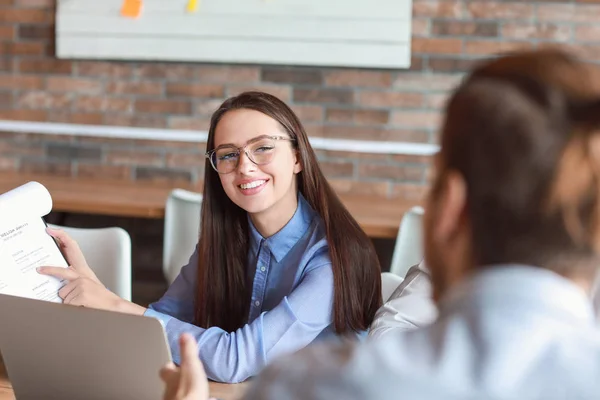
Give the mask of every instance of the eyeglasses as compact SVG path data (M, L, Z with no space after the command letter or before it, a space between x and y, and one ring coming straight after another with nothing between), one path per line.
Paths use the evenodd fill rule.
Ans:
M233 172L238 166L241 153L244 152L250 161L257 165L264 165L269 163L274 159L276 142L280 140L295 142L293 138L281 136L269 136L263 135L252 139L243 146L239 147L228 145L220 146L206 153L206 157L210 160L212 167L220 174L225 174Z

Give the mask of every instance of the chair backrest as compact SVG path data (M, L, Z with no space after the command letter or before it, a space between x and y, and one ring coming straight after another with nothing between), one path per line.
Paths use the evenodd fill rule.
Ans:
M48 225L63 230L68 234L77 242L89 265L100 280L107 288L122 298L131 301L132 281L131 240L130 236L124 229L116 227L92 229L88 229L68 227L53 225Z
M202 200L202 194L181 189L174 189L169 195L166 203L164 225L163 264L163 272L166 279L170 285L178 275L181 269L188 261L198 242L199 234Z
M387 302L392 294L398 287L403 281L403 278L395 274L388 272L382 272L382 297L383 303Z
M424 211L422 207L417 206L412 208L404 214L400 224L392 259L390 270L389 271L404 278L410 267L421 262L424 256L423 243L423 224L422 220Z

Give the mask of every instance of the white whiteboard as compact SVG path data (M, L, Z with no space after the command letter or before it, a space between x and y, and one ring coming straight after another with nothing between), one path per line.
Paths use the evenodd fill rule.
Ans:
M143 0L143 9L139 19L122 18L120 11L123 0L58 0L56 29L57 53L58 58L185 61L354 67L393 68L406 68L410 66L412 0L200 0L198 12L186 13L187 0Z

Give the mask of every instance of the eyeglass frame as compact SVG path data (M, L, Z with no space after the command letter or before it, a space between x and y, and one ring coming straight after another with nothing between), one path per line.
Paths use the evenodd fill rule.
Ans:
M271 162L259 164L253 160L252 156L248 153L247 149L248 145L252 144L262 139L270 139L276 141L282 140L289 141L293 143L297 143L297 139L288 136L266 135L261 135L248 140L243 146L239 147L230 144L224 145L219 146L205 153L205 156L209 161L214 170L219 174L228 174L234 171L238 168L241 154L242 154L242 151L251 162L256 165L266 165ZM217 168L214 164L212 160L212 155L220 149L228 147L234 149L238 152L238 161L235 167L232 171L224 173L219 172Z

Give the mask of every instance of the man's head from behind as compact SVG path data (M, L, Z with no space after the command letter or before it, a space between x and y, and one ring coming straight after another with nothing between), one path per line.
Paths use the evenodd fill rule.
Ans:
M437 174L428 199L425 221L425 249L427 262L432 271L435 298L439 298L452 285L474 270L500 264L524 264L550 269L566 277L582 282L592 281L600 248L600 92L596 90L592 70L569 54L558 50L547 49L508 55L479 66L466 79L449 101L441 134L441 150L436 159Z

